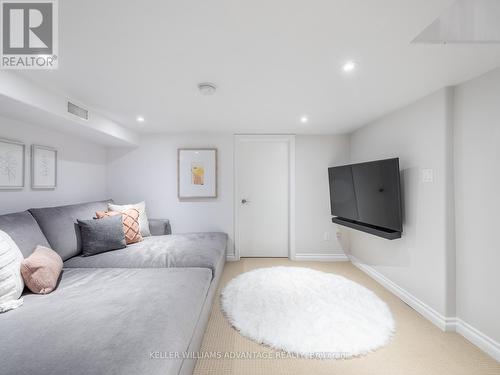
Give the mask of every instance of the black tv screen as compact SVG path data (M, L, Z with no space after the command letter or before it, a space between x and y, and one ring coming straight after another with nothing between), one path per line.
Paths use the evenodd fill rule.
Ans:
M400 183L399 158L390 159L342 166L329 168L331 211L332 215L345 220L363 225L385 229L393 231L402 232L402 217Z

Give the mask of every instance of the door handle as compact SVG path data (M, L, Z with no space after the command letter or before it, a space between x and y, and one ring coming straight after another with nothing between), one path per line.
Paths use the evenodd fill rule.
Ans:
M241 202L242 204L246 204L251 202L246 199L242 199Z

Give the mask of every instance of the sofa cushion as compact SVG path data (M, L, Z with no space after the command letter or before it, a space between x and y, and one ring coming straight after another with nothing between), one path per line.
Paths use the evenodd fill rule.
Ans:
M64 267L70 267L95 268L102 267L140 268L157 267L201 267L208 268L215 272L220 259L225 256L226 251L227 237L226 233L193 233L191 234L182 234L147 237L141 242L127 246L127 248L114 252L104 253L88 257L77 256L65 261Z
M77 220L80 230L82 246L82 256L90 256L109 251L114 250L122 249L126 247L126 243L123 224L121 215L117 216L113 216L100 219L82 220Z
M79 235L79 229L77 225L77 219L84 220L93 219L95 212L100 211L107 210L108 201L101 201L64 206L43 208L31 209L29 210L38 223L42 231L50 244L51 248L58 252L62 259L65 260L80 253L81 251L81 243Z
M55 375L106 374L110 375L135 374L161 375L178 374L183 359L168 359L163 356L169 352L177 352L181 355L187 350L205 301L211 278L209 269L184 269L64 269L60 285L53 293L46 295L25 295L23 307L0 315L0 331L5 345L0 345L1 373L7 375L50 374ZM154 352L161 352L160 357Z
M24 257L28 257L38 245L49 247L50 246L46 238L42 232L37 222L28 211L24 211L0 216L0 229L7 233L10 236L20 249Z

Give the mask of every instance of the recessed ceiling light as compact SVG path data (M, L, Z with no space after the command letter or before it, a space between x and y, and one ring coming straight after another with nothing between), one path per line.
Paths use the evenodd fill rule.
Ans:
M145 118L142 116L138 116L136 119L138 123L143 123L145 122Z
M347 61L342 67L342 69L343 71L348 73L354 71L357 67L357 63L353 61Z
M301 123L306 124L309 120L307 116L302 116L300 119Z
M215 84L209 82L206 82L198 84L198 88L199 90L202 94L207 96L215 94L217 87Z

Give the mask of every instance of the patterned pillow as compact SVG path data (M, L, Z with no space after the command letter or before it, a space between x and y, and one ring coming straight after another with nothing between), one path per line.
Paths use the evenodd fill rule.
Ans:
M127 245L139 242L143 239L140 231L139 218L140 215L138 210L134 208L130 208L122 212L112 211L105 212L101 211L96 212L97 219L119 215L122 215L122 219L123 223L126 242Z
M149 227L149 223L146 211L146 206L144 201L136 204L118 205L108 203L108 211L114 211L123 212L129 209L133 208L138 210L140 215L139 216L139 222L140 230L142 237L146 237L151 236Z

